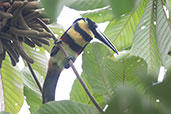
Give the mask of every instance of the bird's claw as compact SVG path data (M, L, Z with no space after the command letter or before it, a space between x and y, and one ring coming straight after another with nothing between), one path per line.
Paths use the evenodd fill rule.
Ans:
M57 44L62 43L62 40L60 39L58 39L54 41L54 44Z
M64 64L64 68L68 69L70 66L69 62L71 59L74 63L75 60L74 57L70 56L66 57L64 61L65 61Z

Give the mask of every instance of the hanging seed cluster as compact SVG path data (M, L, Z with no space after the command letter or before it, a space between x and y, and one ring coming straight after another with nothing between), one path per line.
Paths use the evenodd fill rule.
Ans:
M36 46L36 45L40 47L44 44L49 45L48 39L52 36L50 33L44 31L43 27L38 22L38 20L42 20L44 23L49 24L50 20L44 16L43 11L43 10L38 7L39 2L37 1L27 0L29 1L23 0L0 0L0 67L1 69L2 62L5 58L5 57L7 53L10 57L12 65L15 66L16 64L19 60L19 56L20 56L25 60L30 63L32 63L35 61L30 57L29 57L24 47L23 48L23 43L27 44L28 45L32 48Z

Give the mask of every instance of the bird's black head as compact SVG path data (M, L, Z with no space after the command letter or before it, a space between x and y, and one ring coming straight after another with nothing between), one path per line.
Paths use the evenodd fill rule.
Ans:
M98 28L97 24L88 18L83 18L86 23L87 21L88 27L93 33L96 39L100 40L101 41L109 47L116 53L118 54L118 52L111 42L107 39L107 38Z
M80 20L83 20L86 24L87 26L93 34L95 38L99 40L105 44L113 50L114 52L118 54L118 52L111 42L107 39L105 35L99 30L97 24L88 18L79 18L77 19L72 23L75 24L82 21Z

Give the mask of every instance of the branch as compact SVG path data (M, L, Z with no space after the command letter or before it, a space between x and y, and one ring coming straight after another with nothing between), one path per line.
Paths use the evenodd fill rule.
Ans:
M103 111L98 103L95 99L94 97L89 90L87 86L82 79L75 67L72 60L69 60L69 64L73 70L77 78L86 92L89 97L92 101L93 103L100 112L102 113ZM37 19L38 22L41 26L42 24L42 26L46 31L51 33L52 35L52 37L55 41L58 40L52 32L46 25L43 21L38 18ZM62 51L66 57L70 56L68 54L60 43L58 43L59 47Z

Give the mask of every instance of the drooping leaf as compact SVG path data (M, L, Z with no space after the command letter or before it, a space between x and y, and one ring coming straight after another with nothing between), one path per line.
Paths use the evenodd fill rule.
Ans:
M34 59L34 64L32 64L32 66L34 69L35 70L39 73L44 77L45 77L47 71L48 61L48 60L45 54L45 50L46 49L37 47L33 48L28 47L30 46L24 45L25 48L30 57Z
M78 80L77 78L74 82L73 87L72 85L72 89L70 93L70 100L75 100L73 101L79 102L84 104L88 104L94 106L94 105L85 91ZM100 107L104 107L105 105L104 100L104 96L98 95L93 92L92 88L90 88L90 86L86 82L84 76L85 78L85 74L82 73L81 76L84 81L88 87L90 92L91 92L91 93L95 98L97 102L102 106Z
M106 94L108 90L107 84L105 83L107 83L104 77L104 73L102 71L103 67L102 62L105 56L106 57L108 55L112 56L112 55L109 51L104 45L97 43L91 43L93 44L89 44L86 48L83 54L83 63L82 67L85 75L85 78L88 83L92 88L95 93L102 95Z
M63 2L65 3L64 4L69 7L77 10L91 10L99 8L102 8L108 5L106 0L68 0Z
M23 85L20 75L21 77L21 74L18 67L13 67L10 62L9 58L6 54L6 58L3 62L2 68L0 70L0 101L0 107L3 111L3 107L6 109L4 110L13 114L18 114L22 105L23 105L24 98L23 93Z
M41 106L34 114L99 114L99 113L96 108L88 105L79 103L72 101L58 101L54 102L49 102Z
M24 95L26 96L26 100L28 104L30 107L29 109L32 114L41 106L42 102L41 94L39 89L34 80L32 77L32 76L28 68L25 67L22 71L22 77L24 85ZM36 76L41 85L43 85L43 79L40 77L42 77L38 72L34 71L36 74Z
M111 40L118 50L122 50L128 48L132 45L132 42L134 37L134 33L137 25L139 21L140 20L143 13L143 12L148 0L142 0L138 2L135 8L132 12L127 14L123 14L118 20L118 18L111 21L110 22L104 33L105 33L106 36Z
M131 55L133 55L138 56L142 58L147 62L148 66L148 72L156 77L158 76L159 71L161 64L160 60L159 53L157 46L156 32L155 25L154 25L156 14L155 16L154 7L155 7L154 0L149 0L139 24L138 25L135 32L135 36L132 48L131 49Z
M168 54L168 53L171 49L171 24L167 18L166 14L163 7L162 0L157 0L157 11L156 28L157 42L160 56L161 56L162 65L163 65L167 68L171 67L171 58Z

